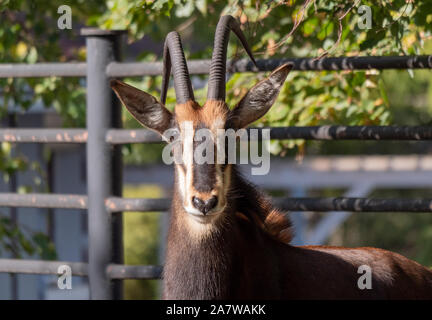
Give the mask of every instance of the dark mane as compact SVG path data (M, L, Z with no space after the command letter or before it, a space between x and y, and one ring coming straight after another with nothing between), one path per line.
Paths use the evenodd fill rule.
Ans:
M234 201L230 210L234 210L239 217L247 219L261 228L266 233L276 240L288 244L293 239L293 231L292 224L287 213L279 210L273 206L269 197L256 186L244 178L235 165L232 165L232 177L231 186L228 193L228 197Z

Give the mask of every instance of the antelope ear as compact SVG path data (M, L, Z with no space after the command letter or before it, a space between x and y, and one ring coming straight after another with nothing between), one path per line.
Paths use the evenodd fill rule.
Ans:
M135 119L143 125L158 132L162 135L164 131L171 127L173 116L169 110L153 96L145 92L118 80L112 80L110 83L111 87L118 97Z
M236 128L243 128L265 115L270 108L274 103L287 76L294 64L290 63L291 64L286 64L279 67L270 74L268 78L260 82L250 89L237 105L231 112L229 118L230 124Z

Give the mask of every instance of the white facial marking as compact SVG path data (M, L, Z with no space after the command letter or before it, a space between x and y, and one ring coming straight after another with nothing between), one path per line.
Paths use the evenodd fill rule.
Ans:
M192 186L192 182L193 150L193 138L194 134L193 123L190 121L185 121L180 124L181 128L182 128L181 133L183 144L183 163L186 169L184 180L182 184L178 188L183 189L181 192L183 196L183 201L184 207L193 207L191 201L192 195L190 195L190 191Z
M215 164L216 178L216 188L210 193L220 198L216 207L205 215L199 210L193 206L192 199L195 191L193 185L193 164L197 161L194 158L196 151L194 147L194 140L202 141L206 144L208 139L213 143L217 140L216 137L221 134L220 129L224 128L224 123L221 119L217 119L211 126L211 130L203 128L203 132L199 135L198 129L194 130L192 121L185 121L179 124L181 128L180 132L182 147L182 153L181 157L183 165L178 165L177 170L176 169L179 192L182 198L182 202L183 208L186 213L185 217L189 232L197 239L202 239L211 234L217 229L217 221L223 218L221 213L225 210L226 204L225 196L229 186L225 184L225 179L231 175L223 170L220 164ZM206 152L206 159L210 153L214 161L214 155L210 152ZM213 152L214 154L214 146L212 146Z

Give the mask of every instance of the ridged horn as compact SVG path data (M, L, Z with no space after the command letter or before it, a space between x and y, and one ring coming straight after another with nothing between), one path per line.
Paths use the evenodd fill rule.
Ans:
M174 31L168 34L165 39L163 55L163 74L161 94L161 102L165 105L170 75L172 67L173 72L174 84L177 103L184 103L190 100L194 100L194 96L190 79L187 65L183 50L180 35Z
M253 63L256 65L256 63L245 37L238 22L230 15L226 15L221 17L217 25L215 35L213 53L211 63L207 97L208 100L212 100L225 101L226 91L225 85L226 73L226 68L227 50L230 32L232 30L239 39Z

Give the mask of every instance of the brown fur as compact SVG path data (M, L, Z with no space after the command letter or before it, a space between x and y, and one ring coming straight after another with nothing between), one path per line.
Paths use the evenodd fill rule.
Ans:
M209 192L202 192L196 191L194 188L193 192L194 196L195 196L205 201L206 200L210 199L213 195L213 193ZM193 189L193 186L192 187Z
M211 232L210 236L197 240L185 224L188 215L183 209L177 188L175 189L164 273L164 298L169 299L432 299L432 271L398 254L376 248L358 248L350 249L338 247L314 246L296 247L288 244L291 238L291 225L286 215L272 207L267 197L240 176L233 167L231 177L227 208L215 225L216 231ZM358 278L362 275L357 273L358 267L365 264L372 268L372 290L360 290L357 286Z
M195 125L199 123L205 124L208 128L212 128L214 124L216 119L220 119L224 123L225 123L229 110L225 102L220 101L216 101L210 100L205 103L203 107L200 107L199 104L193 101L189 101L183 104L177 104L175 107L175 116L178 123L181 123L185 121L191 121Z

